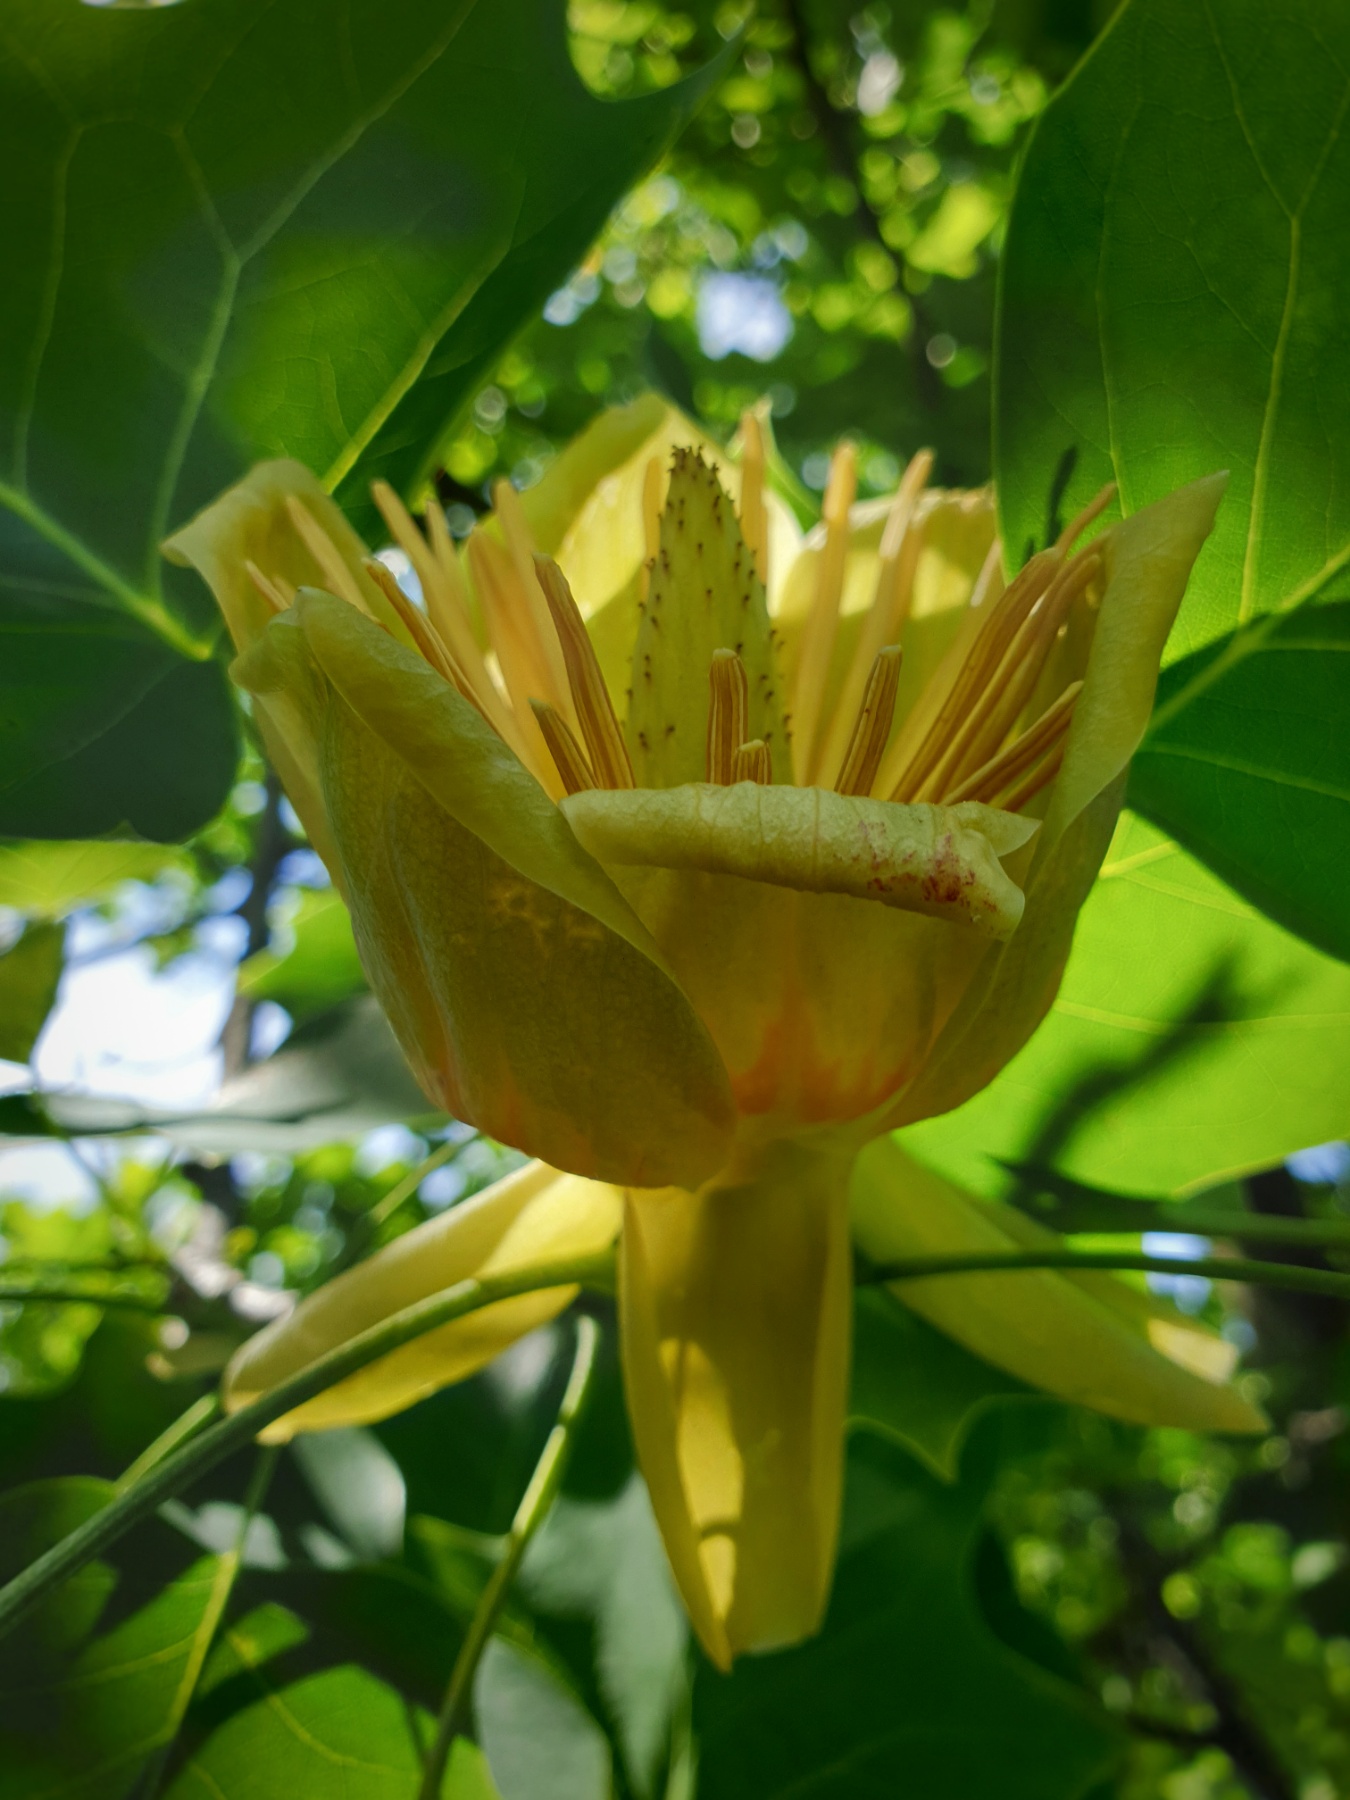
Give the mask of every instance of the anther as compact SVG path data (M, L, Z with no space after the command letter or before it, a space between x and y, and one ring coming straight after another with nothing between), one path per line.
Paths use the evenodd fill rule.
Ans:
M1057 549L1066 553L1078 538L1107 508L1117 495L1117 485L1114 481L1105 485L1065 528L1057 541Z
M739 746L733 759L731 783L750 781L760 785L770 785L772 781L771 753L764 740L756 739Z
M798 731L794 746L797 780L806 784L812 780L818 758L818 737L825 689L837 633L849 537L849 515L856 491L856 451L851 443L841 443L832 459L823 503L824 541L818 556L816 589L802 632L795 696Z
M296 495L287 495L286 507L292 523L320 570L325 584L335 596L346 600L369 617L370 607L351 570L327 533Z
M901 647L894 645L883 648L877 655L868 678L863 701L835 788L839 794L863 796L870 794L889 739L894 715L902 658Z
M582 616L561 568L550 557L535 555L534 566L560 642L574 706L599 785L609 789L632 788L635 784L631 762L612 703Z
M736 751L746 739L749 695L747 674L739 656L731 649L718 649L713 654L710 669L710 700L707 737L706 778L711 784L728 785L732 782Z
M1073 683L1040 717L1009 745L975 771L945 798L945 805L973 799L992 804L997 796L1017 781L1067 734L1074 708L1083 685L1079 680Z
M584 754L569 726L556 709L546 702L531 698L530 706L567 794L593 789L596 785Z

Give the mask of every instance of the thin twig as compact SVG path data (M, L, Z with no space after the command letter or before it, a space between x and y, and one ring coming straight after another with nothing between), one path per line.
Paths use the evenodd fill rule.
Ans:
M466 1722L474 1677L529 1543L550 1510L561 1483L594 1366L598 1328L593 1318L579 1315L574 1360L557 1419L515 1515L501 1558L486 1584L452 1672L438 1718L436 1735L427 1760L419 1800L439 1800L450 1751Z
M1350 1298L1350 1274L1275 1262L1223 1257L1175 1258L1128 1251L1088 1251L1054 1247L1041 1250L983 1252L910 1258L861 1269L857 1277L860 1285L887 1284L942 1276L988 1274L1043 1270L1082 1271L1140 1271L1174 1276L1185 1275Z
M119 1539L127 1530L256 1436L265 1427L365 1366L427 1332L502 1300L533 1292L610 1279L613 1258L610 1252L535 1265L525 1269L466 1280L410 1306L362 1332L235 1413L215 1423L160 1460L142 1478L13 1578L0 1592L0 1637L10 1630L53 1589Z

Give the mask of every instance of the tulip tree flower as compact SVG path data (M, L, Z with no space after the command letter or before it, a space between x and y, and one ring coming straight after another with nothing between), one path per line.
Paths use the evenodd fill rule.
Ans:
M529 1168L381 1250L245 1345L227 1376L227 1403L239 1406L355 1332L457 1279L600 1251L616 1240L623 1365L636 1446L677 1583L712 1660L798 1641L819 1625L835 1559L849 1358L853 1236L874 1259L1019 1245L1031 1226L975 1203L911 1162L887 1133L967 1100L1021 1048L1051 1003L1152 705L1160 655L1224 485L1213 476L1090 538L1108 494L1008 579L987 496L931 491L929 456L916 456L889 503L858 506L851 448L835 455L819 526L804 539L764 481L765 440L750 416L729 491L693 427L649 400L603 418L524 496L501 484L494 513L459 551L434 504L421 528L387 487L373 495L422 588L417 606L366 549L314 477L289 461L260 465L168 545L211 584L239 651L234 671L297 811L350 909L364 968L426 1093L440 1107L537 1160ZM1048 1389L1129 1419L1244 1430L1260 1420L1225 1381L1232 1355L1219 1340L1113 1277L1044 1272L914 1282L902 1297L981 1355ZM571 1301L572 1288L503 1302L403 1348L278 1422L274 1434L377 1419L466 1374Z

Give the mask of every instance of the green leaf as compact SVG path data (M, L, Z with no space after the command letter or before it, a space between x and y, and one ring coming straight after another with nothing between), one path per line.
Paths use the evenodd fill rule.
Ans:
M12 0L0 39L0 157L11 174L0 197L0 234L10 253L0 309L0 569L15 672L7 676L2 832L90 836L127 822L145 836L181 837L219 805L219 769L234 758L233 722L220 669L205 658L219 629L204 592L158 554L164 537L261 457L288 454L307 462L371 524L367 482L378 473L406 492L424 484L451 420L507 342L582 256L622 192L661 152L720 70L616 106L592 98L569 65L563 8L551 0L361 0L317 11L308 0L212 0L135 10Z
M1228 468L1231 483L1171 640L1164 710L1134 788L1141 805L1250 898L1324 948L1350 950L1346 853L1349 677L1343 624L1309 613L1300 625L1235 637L1265 616L1350 595L1350 411L1327 400L1350 382L1350 342L1342 296L1350 284L1350 237L1344 226L1350 186L1350 12L1304 0L1129 0L1036 125L1020 178L1002 264L994 455L1005 539L1017 559L1110 479L1129 513L1210 470ZM1324 637L1343 646L1317 667L1295 647ZM1335 726L1319 741L1317 719Z
M278 1795L304 1796L304 1800L415 1800L421 1774L421 1745L429 1740L431 1721L415 1713L399 1693L355 1665L336 1667L284 1686L274 1686L266 1669L253 1667L251 1659L270 1647L231 1631L227 1637L246 1673L235 1679L247 1681L259 1697L232 1716L191 1756L167 1793L166 1800L269 1800ZM480 1752L465 1738L456 1742L441 1792L444 1800L498 1800Z
M1131 766L1130 802L1283 924L1329 953L1350 960L1350 603L1302 607L1291 615L1270 617L1187 658L1164 672L1148 736Z
M1113 1753L1110 1729L1081 1694L1000 1644L972 1605L970 1564L981 1496L974 1483L946 1489L892 1446L861 1438L851 1449L843 1545L829 1613L821 1636L788 1652L743 1659L728 1678L701 1667L695 1689L700 1800L856 1800L859 1795L912 1794L926 1800L963 1800L997 1794L1000 1800L1072 1800L1104 1773Z
M263 949L240 968L238 990L252 1001L271 1000L282 1006L299 1022L362 992L367 985L354 940L350 916L340 896L333 889L302 893L294 918L289 922L290 948L282 950Z
M1002 1198L1014 1183L1004 1162L1048 1168L1100 1188L1171 1197L1196 1192L1232 1175L1272 1165L1300 1148L1350 1133L1350 967L1313 949L1262 915L1152 826L1126 813L1082 915L1064 981L1047 1018L1028 1045L987 1089L956 1111L906 1129L902 1138L909 1152L977 1193Z
M488 1645L474 1683L474 1705L478 1734L501 1800L611 1800L612 1786L610 1749L603 1732L581 1702L544 1659L498 1636Z
M149 1756L172 1739L195 1682L227 1590L232 1558L207 1557L184 1566L184 1545L177 1535L156 1522L117 1552L121 1573L103 1562L91 1564L56 1591L22 1630L0 1644L0 1795L5 1800L114 1800L130 1792ZM0 1499L0 1572L7 1578L105 1504L114 1492L110 1483L72 1476L15 1489Z
M52 924L29 925L11 949L0 956L0 1060L26 1062L55 1002L62 972L65 934L64 927Z
M638 1795L651 1795L676 1710L685 1696L686 1619L672 1582L645 1485L635 1472L612 1501L590 1502L561 1497L528 1551L521 1569L521 1589L533 1607L547 1614L583 1615L594 1623L596 1675L609 1715L614 1719L628 1777Z
M183 866L181 854L158 845L110 840L80 841L27 841L0 847L0 904L31 915L55 919L76 907L101 899L126 880L150 881L166 869Z
M851 1429L872 1432L898 1443L946 1483L958 1478L961 1454L972 1427L989 1408L1007 1399L1033 1397L1031 1389L976 1357L913 1313L884 1290L860 1288L855 1297L852 1380L849 1422Z
M157 1130L184 1147L208 1155L230 1155L245 1149L287 1154L357 1137L380 1125L438 1116L416 1084L376 1002L368 996L315 1017L294 1033L281 1050L226 1085L210 1110L188 1113L146 1108L135 1102L66 1092L43 1096L46 1111L57 1126L74 1134Z
M28 591L0 597L0 835L71 838L127 829L159 841L175 841L204 824L224 804L240 758L236 709L223 668L214 661L190 661L102 603L83 603L50 594L21 570L12 570L3 488L0 483L0 587L21 583Z

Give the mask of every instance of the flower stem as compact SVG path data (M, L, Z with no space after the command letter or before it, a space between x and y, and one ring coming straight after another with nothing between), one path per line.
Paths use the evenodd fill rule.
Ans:
M578 1319L574 1361L557 1418L512 1522L501 1558L486 1584L453 1669L438 1718L436 1734L425 1769L419 1800L439 1800L449 1753L466 1720L473 1680L528 1544L550 1510L559 1489L594 1366L599 1327L584 1313Z
M859 1285L874 1285L941 1276L1044 1270L1084 1271L1089 1270L1132 1271L1191 1276L1292 1289L1350 1300L1350 1273L1305 1267L1277 1262L1225 1257L1176 1258L1129 1251L1090 1251L1051 1247L1044 1249L968 1253L907 1258L882 1265L864 1266L858 1274Z
M384 1355L432 1329L502 1300L533 1292L609 1278L612 1258L609 1252L536 1265L508 1273L467 1280L399 1311L319 1358L285 1382L202 1431L155 1463L141 1478L0 1589L0 1637L8 1631L61 1582L116 1542L125 1532L280 1417Z

